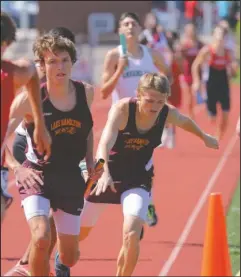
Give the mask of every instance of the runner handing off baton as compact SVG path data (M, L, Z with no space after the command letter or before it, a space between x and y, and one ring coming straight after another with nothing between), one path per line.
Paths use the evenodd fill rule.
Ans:
M96 182L96 180L91 177L87 179L86 185L87 187L86 188L85 195L84 193L85 198L88 197L89 193L90 194L92 187ZM105 161L103 159L99 159L96 164L95 167L95 171L99 171L99 170L103 169L104 163L105 165Z

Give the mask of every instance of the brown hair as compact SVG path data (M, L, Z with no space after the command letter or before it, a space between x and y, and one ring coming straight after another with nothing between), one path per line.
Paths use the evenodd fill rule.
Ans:
M139 17L136 13L132 12L125 12L121 14L119 21L119 26L123 20L128 17L133 19L134 20L141 26L141 22Z
M1 11L1 45L5 42L9 45L14 41L16 40L16 25L13 19L6 13Z
M146 90L154 90L159 92L163 94L168 94L169 97L171 93L170 84L168 79L164 74L158 73L146 73L141 77L139 81L137 91L138 91L138 95L139 97L141 93Z
M70 40L61 36L56 36L47 34L42 36L36 40L33 46L33 51L37 59L36 62L44 63L44 52L46 51L50 51L54 53L55 53L59 51L64 51L68 52L71 58L72 63L76 63L76 56L77 56L75 47L73 42Z

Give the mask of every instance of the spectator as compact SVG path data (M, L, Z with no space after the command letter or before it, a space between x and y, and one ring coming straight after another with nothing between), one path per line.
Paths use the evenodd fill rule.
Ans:
M143 31L140 35L139 39L140 43L157 50L162 54L167 65L170 65L172 61L172 53L169 47L167 39L164 28L159 24L158 23L157 18L154 13L151 12L146 15L145 19L144 24L145 29Z

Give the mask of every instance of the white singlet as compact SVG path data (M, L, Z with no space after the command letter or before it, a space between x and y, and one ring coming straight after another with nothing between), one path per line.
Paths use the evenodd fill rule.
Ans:
M154 63L151 54L146 46L140 45L142 48L143 52L143 56L141 59L137 59L130 57L128 57L128 66L124 71L122 75L119 79L117 83L117 85L112 94L112 104L116 103L119 100L126 97L135 97L138 84L140 77L146 73L159 72ZM123 55L122 50L122 48L119 44L118 48L120 55Z

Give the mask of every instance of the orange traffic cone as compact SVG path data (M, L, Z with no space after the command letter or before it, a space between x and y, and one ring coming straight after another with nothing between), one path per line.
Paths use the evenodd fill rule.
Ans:
M231 265L228 246L226 227L226 223L224 210L222 202L222 198L220 193L212 193L209 198L208 216L207 223L204 245L203 252L203 256L201 276L232 276Z

